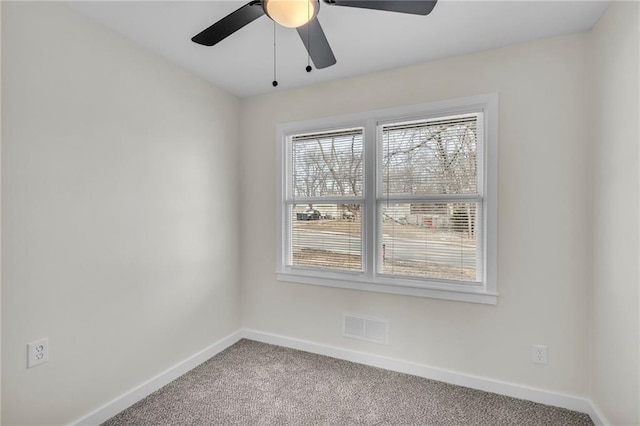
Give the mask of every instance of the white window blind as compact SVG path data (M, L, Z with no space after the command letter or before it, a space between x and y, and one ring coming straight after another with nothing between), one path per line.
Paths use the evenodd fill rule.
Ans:
M288 204L291 242L288 264L295 267L363 271L362 220L363 190L363 136L364 132L361 127L334 131L291 136L290 149L291 178Z
M382 193L392 195L473 194L477 194L478 188L477 158L478 114L387 125L382 126L381 152L383 157L382 184Z
M292 179L293 197L302 197L313 198L330 197L361 196L363 185L363 128L357 129L348 129L323 133L293 136L291 141L292 153Z
M481 135L479 131L482 115L476 113L426 120L396 123L380 126L381 139L379 143L379 212L378 216L379 242L379 273L391 275L476 283L482 280L482 255L478 223L482 208L482 197L479 191L478 159L481 155Z

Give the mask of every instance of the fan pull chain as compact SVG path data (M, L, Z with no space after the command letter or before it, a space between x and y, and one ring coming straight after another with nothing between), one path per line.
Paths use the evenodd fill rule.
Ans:
M306 23L307 29L307 33L308 59L308 63L305 69L309 74L312 70L312 68L310 65L310 54L311 50L310 35L310 10L311 4L309 1L307 4L308 14L307 25Z
M273 45L274 51L273 49L274 67L273 72L274 78L272 83L273 87L275 87L279 84L276 78L276 24L274 20Z

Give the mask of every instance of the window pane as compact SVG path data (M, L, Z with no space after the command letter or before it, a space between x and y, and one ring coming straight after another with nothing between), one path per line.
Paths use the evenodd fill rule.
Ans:
M402 194L410 195L423 194L477 194L477 128L478 114L395 124L382 126L381 157L382 173L380 177L382 193L391 195Z
M479 203L392 203L382 206L382 246L380 250L382 261L382 273L405 276L466 281L473 282L477 281L478 246L477 241L477 228Z
M292 229L292 266L307 266L347 270L362 270L362 245L361 204L300 204L290 206Z
M363 128L349 129L328 133L296 136L292 137L292 185L294 197L351 196L361 196L363 187Z

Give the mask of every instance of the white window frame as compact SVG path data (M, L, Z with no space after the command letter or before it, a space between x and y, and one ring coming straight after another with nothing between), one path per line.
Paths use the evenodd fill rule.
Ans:
M488 304L497 304L497 220L498 126L498 94L494 93L448 100L365 112L277 125L277 255L276 276L278 280L299 283L403 295ZM376 182L378 151L377 136L379 125L394 122L434 118L482 111L483 122L477 127L483 131L480 184L483 189L482 200L482 219L478 225L481 231L484 256L482 283L478 284L461 284L431 279L416 279L379 274L376 270L376 244L379 237L376 221L378 201ZM354 127L364 127L364 187L362 224L363 272L324 270L291 266L286 264L290 238L287 209L288 179L288 149L290 137L297 134L330 131Z

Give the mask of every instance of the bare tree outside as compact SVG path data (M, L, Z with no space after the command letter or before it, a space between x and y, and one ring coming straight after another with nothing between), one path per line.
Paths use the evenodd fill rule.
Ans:
M361 196L363 188L363 129L354 129L333 133L301 136L293 139L293 180L292 185L295 197L330 197ZM343 204L342 209L355 215L359 214L360 204Z

